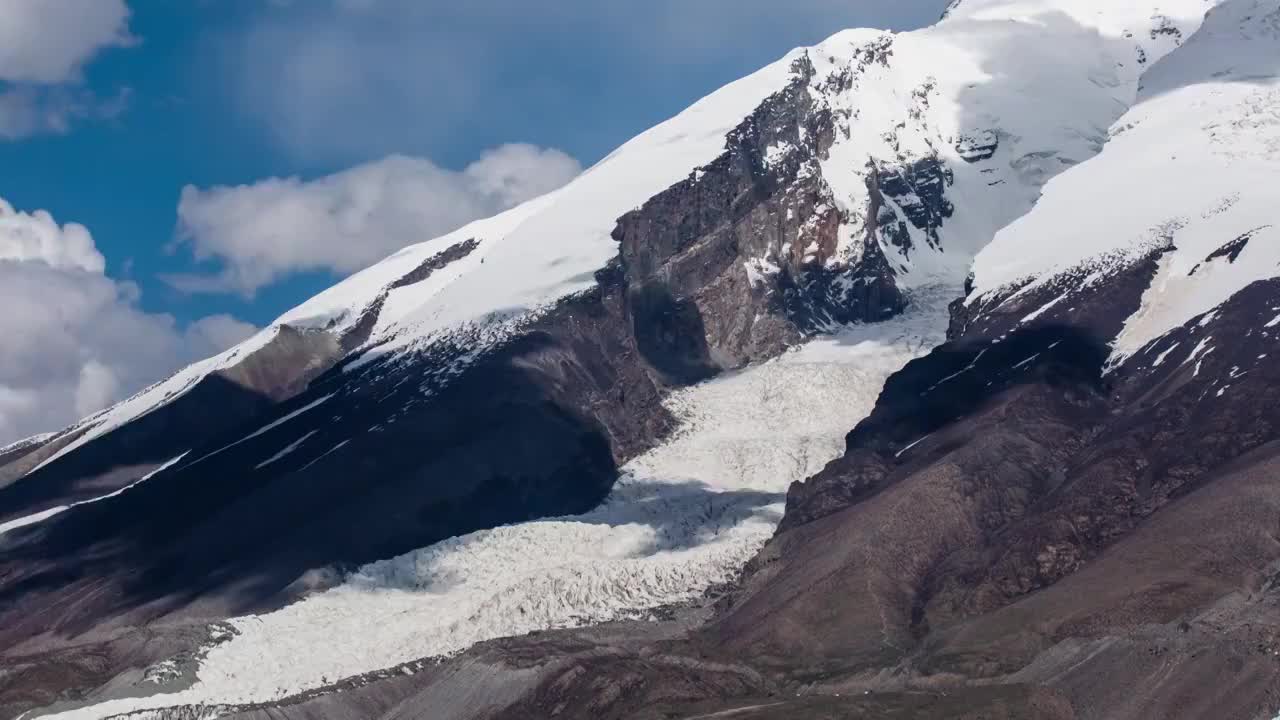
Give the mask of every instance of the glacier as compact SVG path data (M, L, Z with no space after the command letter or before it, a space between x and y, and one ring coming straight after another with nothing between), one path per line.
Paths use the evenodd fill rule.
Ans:
M121 699L49 716L59 718L103 718L180 706L230 706L279 700L347 677L459 652L480 641L538 631L647 616L649 610L697 600L716 585L729 582L774 533L790 483L807 478L843 452L845 433L872 409L886 378L945 339L945 306L960 288L943 286L917 290L910 311L887 322L853 327L801 346L771 361L673 393L665 402L683 424L673 439L625 465L613 492L599 508L584 515L535 521L477 532L358 569L343 584L272 613L232 619L225 638L206 650L193 686L181 692Z

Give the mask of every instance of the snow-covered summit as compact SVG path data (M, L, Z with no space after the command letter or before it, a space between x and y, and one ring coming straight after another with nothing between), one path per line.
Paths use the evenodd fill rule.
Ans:
M1155 14L1149 2L1082 2L967 0L937 27L901 34L862 29L839 32L815 47L797 49L773 64L706 97L676 117L634 138L562 189L497 216L403 250L284 314L278 323L318 327L352 324L390 285L436 253L467 239L479 241L478 249L427 280L388 291L370 342L427 337L458 324L531 310L595 284L592 274L618 253L611 235L618 218L722 153L726 137L759 103L794 79L796 59L807 58L816 66L810 91L838 117L839 134L820 169L846 219L841 232L849 239L865 230L871 201L867 187L870 165L897 166L908 160L937 156L955 167L956 219L941 231L941 241L922 242L925 232L907 223L924 257L899 252L901 273L923 285L939 269L951 275L1000 227L1029 208L1045 179L1099 151L1107 128L1133 100L1140 72L1196 29L1208 0L1168 2ZM957 261L941 258L938 246L952 249ZM976 154L993 153L989 160L969 166ZM905 219L910 208L895 207L892 212Z
M420 349L464 326L491 328L470 338L502 339L504 327L596 284L595 274L619 253L612 234L620 217L675 183L697 175L726 149L726 137L765 100L795 82L807 62L813 111L830 113L833 137L821 143L802 134L796 141L819 161L801 173L816 173L826 202L838 212L838 249L822 262L836 266L857 263L867 251L866 237L883 254L899 288L956 282L965 276L975 254L1002 228L1031 209L1047 180L1097 154L1107 141L1107 129L1134 103L1141 74L1195 31L1212 0L962 0L935 26L906 34L864 29L841 31L814 47L797 49L763 69L714 92L675 117L634 138L560 190L401 251L302 303L242 346L195 365L72 428L78 435L56 458L179 397L211 373L228 370L270 342L280 327L324 332L386 355ZM782 246L743 264L744 281L753 282L785 263L777 254L793 253L812 261L818 248ZM768 149L766 163L778 162L798 147L781 141Z
M1130 356L1156 338L1217 306L1253 281L1277 276L1280 258L1274 190L1280 182L1280 6L1277 0L1233 0L1211 11L1204 27L1177 53L1155 64L1144 76L1140 101L1112 127L1106 149L1098 158L1053 180L1035 210L1000 232L974 263L975 287L969 304L980 304L1005 295L1005 304L1047 290L1050 303L1065 305L1070 294L1096 287L1144 258L1159 257L1159 268L1146 291L1141 308L1130 318L1115 345L1116 359Z

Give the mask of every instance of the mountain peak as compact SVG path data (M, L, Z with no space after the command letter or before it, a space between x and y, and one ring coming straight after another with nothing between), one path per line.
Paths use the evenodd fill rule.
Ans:
M454 717L801 717L830 715L1120 717L1270 716L1274 696L1273 621L1274 516L1280 507L1267 445L1276 441L1271 350L1280 302L1273 195L1280 158L1276 118L1280 1L962 0L936 26L913 32L846 30L725 87L627 143L562 189L397 253L294 308L260 335L58 435L0 452L0 636L41 674L38 697L99 687L91 705L54 707L56 717L345 717L357 713ZM24 687L0 700L29 709Z

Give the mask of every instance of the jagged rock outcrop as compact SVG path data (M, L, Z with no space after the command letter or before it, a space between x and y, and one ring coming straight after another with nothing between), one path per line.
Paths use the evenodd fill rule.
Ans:
M767 100L728 136L725 154L621 219L614 236L620 242L622 262L635 284L632 296L640 300L655 293L691 301L705 324L709 358L722 367L735 367L771 356L813 331L843 323L884 319L902 310L905 301L873 232L868 232L853 259L839 256L838 231L845 222L818 167L833 142L835 129L829 106L819 104L810 90L816 71L807 57L795 62L793 82ZM940 187L935 201L945 204Z

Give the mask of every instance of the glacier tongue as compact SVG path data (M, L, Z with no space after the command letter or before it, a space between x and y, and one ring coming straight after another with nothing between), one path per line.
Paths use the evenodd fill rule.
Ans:
M478 532L361 568L339 586L272 613L231 620L235 635L208 650L193 687L176 693L116 700L50 717L97 718L175 706L248 704L276 700L348 677L427 657L453 654L488 639L634 617L661 606L696 600L715 585L730 581L770 537L781 518L787 486L814 474L843 451L845 434L871 410L888 376L944 340L947 302L958 294L959 287L921 288L907 313L884 323L854 327L795 349L772 361L674 393L667 403L684 424L670 441L630 462L603 506L584 515L536 521Z

